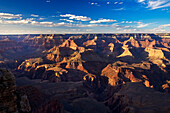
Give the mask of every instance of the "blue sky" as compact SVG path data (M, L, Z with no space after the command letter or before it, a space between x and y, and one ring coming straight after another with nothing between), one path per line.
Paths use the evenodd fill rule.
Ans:
M56 33L54 34L61 33L163 33L170 32L170 0L0 0L0 34L49 34Z

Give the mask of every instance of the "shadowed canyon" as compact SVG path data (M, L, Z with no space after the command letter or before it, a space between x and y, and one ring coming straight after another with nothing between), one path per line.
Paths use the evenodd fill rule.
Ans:
M42 35L0 35L0 113L170 113L170 34L46 34Z

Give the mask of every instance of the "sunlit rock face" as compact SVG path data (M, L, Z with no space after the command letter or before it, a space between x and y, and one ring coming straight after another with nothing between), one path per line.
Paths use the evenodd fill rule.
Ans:
M152 57L159 59L161 59L165 58L164 53L163 54L162 50L155 49L149 48L145 48L145 51L149 53L150 54L147 56Z
M75 44L74 40L69 39L67 40L60 45L59 47L68 47L74 50L76 50L78 47L76 43Z

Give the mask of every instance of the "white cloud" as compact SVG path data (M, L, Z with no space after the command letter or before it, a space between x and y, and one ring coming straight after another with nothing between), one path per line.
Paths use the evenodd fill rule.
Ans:
M163 28L168 27L170 27L170 24L163 24L165 25L161 25L155 28L151 29L144 29L143 31L147 32L148 34L148 32L153 33L169 33L169 31Z
M19 14L15 15L14 14L6 13L0 13L0 18L8 19L12 19L21 18L19 19L23 18L21 16L23 15Z
M39 20L45 20L47 18L39 18Z
M38 22L42 25L52 25L54 23L52 22Z
M37 25L48 26L52 26L56 25L52 22L45 22L47 21L43 22L34 21L34 18L26 18L28 19L24 19L10 20L0 20L0 23L3 24L14 24L23 25L21 24L28 25Z
M159 28L168 27L170 27L170 24L163 24L165 25L160 25Z
M137 28L143 28L148 26L150 24L139 23L138 24Z
M71 20L65 19L59 19L61 20L69 22L71 22L71 23L75 21Z
M153 9L151 10L165 7L169 7L170 5L170 1L168 0L160 0L152 1L154 0L149 0L148 4L148 8L149 8Z
M134 23L131 21L123 21L120 23Z
M70 26L75 27L109 27L121 29L128 29L132 27L130 26L123 26L114 24L110 25L106 25L102 24L98 25L100 24L86 24L88 25L80 24L73 24Z
M134 23L141 24L142 24L142 22L134 21Z
M101 6L96 2L89 2L90 5L99 6Z
M0 20L0 23L3 24L27 24L33 21L33 18L26 18L28 19L15 20Z
M27 20L14 20L2 21L2 19L0 23L5 24L27 24L31 21Z
M63 26L68 25L63 22L59 23L47 22L49 21L42 22L32 21L31 24L34 25L40 26L51 27L59 26Z
M138 0L138 2L144 2L146 0Z
M170 5L170 0L138 0L139 3L143 3L148 5L147 6L146 8L150 8L152 10L160 8L169 7Z
M136 29L125 29L121 32L126 33L124 32L129 33L136 32L138 30Z
M123 4L123 2L114 2L114 4Z
M158 27L159 28L150 29L146 31L149 32L147 31L151 32L156 33L161 33L166 32L166 30Z
M126 10L123 8L120 8L116 9L111 9L114 10L119 11Z
M116 20L106 19L99 19L101 20L96 20L98 21L94 20L90 21L90 23L96 23L109 22L118 22Z
M39 17L39 15L31 14L32 17Z
M121 22L128 23L134 23L131 21L123 21Z
M1 18L0 20L0 24L6 24L11 25L9 24L24 25L40 26L47 27L56 27L60 26L71 27L82 27L84 28L89 27L87 28L96 27L107 27L127 29L131 28L131 26L121 26L116 24L116 23L110 25L100 24L97 23L113 22L116 22L116 20L108 19L104 19L94 20L90 21L92 19L91 18L84 16L78 16L70 14L60 15L60 17L65 17L64 19L60 19L60 20L67 21L70 23L64 22L56 23L48 21L39 21L37 20L40 20L40 18L30 18L24 19L20 18L21 16L22 15L17 15L17 16L12 14L11 13L10 17L12 20L9 20ZM89 23L91 24L82 24L81 22L76 24L72 24L74 18L74 20L89 21L91 22ZM65 19L65 18L69 18L70 19ZM43 18L41 19L42 20L43 20ZM12 19L13 17L14 19ZM11 16L12 15L12 18ZM9 19L9 16L8 17Z
M52 1L48 0L45 2L49 3Z
M69 19L73 19L83 21L90 21L91 19L91 18L84 16L78 16L70 14L66 14L64 15L59 15L62 17L68 17Z

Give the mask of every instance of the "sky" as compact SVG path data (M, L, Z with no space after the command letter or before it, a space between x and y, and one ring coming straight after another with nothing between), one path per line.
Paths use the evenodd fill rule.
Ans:
M170 0L0 0L0 34L63 34L96 33L170 33Z

